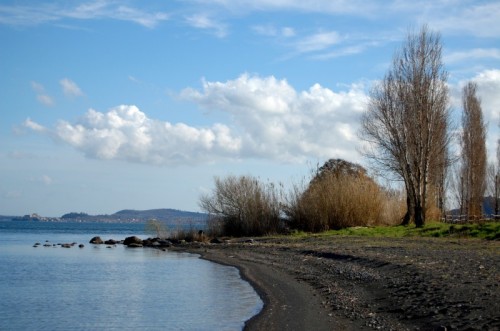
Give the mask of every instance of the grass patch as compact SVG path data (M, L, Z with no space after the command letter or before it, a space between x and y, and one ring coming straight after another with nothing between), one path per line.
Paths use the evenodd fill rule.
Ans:
M485 223L456 225L436 222L426 224L423 228L418 228L414 226L385 226L363 227L353 227L336 230L330 230L317 234L317 236L354 236L377 237L392 237L396 238L407 237L453 237L476 238L491 240L500 240L500 222L489 222ZM298 238L308 236L307 233L300 231L291 232L291 236Z

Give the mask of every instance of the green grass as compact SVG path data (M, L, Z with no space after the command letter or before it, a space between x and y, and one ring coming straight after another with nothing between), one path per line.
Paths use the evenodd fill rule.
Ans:
M397 238L404 237L448 237L477 238L491 240L500 240L500 222L491 222L479 224L468 224L456 225L436 222L432 222L419 229L414 226L387 226L365 227L355 227L338 230L332 230L317 234L319 236L332 236L336 235L345 236L358 236L381 237L393 237ZM296 231L291 234L294 237L301 237L311 235L300 231Z

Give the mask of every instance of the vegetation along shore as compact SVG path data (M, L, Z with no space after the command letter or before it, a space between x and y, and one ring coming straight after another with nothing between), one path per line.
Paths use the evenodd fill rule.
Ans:
M245 324L247 330L494 330L500 329L500 316L497 311L500 300L500 240L500 222L460 226L438 223L432 223L420 228L409 226L381 227L359 227L316 233L295 232L290 234L249 238L220 237L212 238L201 232L183 233L184 239L177 237L167 239L153 238L143 240L132 236L122 241L102 241L92 238L93 243L113 244L122 243L132 248L146 246L167 250L182 251L198 254L211 261L237 267L243 277L253 285L265 303L263 310Z

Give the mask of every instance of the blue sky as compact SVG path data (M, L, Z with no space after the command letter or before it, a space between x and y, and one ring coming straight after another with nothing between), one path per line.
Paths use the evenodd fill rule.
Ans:
M417 29L423 24L441 33L451 94L451 106L458 123L460 107L460 89L468 79L477 81L488 130L487 145L489 157L493 158L500 129L500 2L456 0L429 1L321 0L302 1L286 0L85 1L4 1L0 2L0 215L36 213L48 216L59 216L66 212L111 213L124 209L174 208L197 211L199 195L211 191L214 176L251 175L286 185L302 180L316 164L338 157L365 164L357 150L360 144L357 134L360 114L365 110L370 87L386 73L394 52L402 43L409 29Z

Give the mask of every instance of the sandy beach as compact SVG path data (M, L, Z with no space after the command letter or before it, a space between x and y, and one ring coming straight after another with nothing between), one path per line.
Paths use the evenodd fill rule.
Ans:
M492 241L460 239L406 238L318 237L301 238L285 237L249 240L231 240L221 244L190 244L176 248L199 254L205 259L239 268L243 277L252 284L265 303L263 311L245 324L247 330L500 330L500 272L500 242Z

